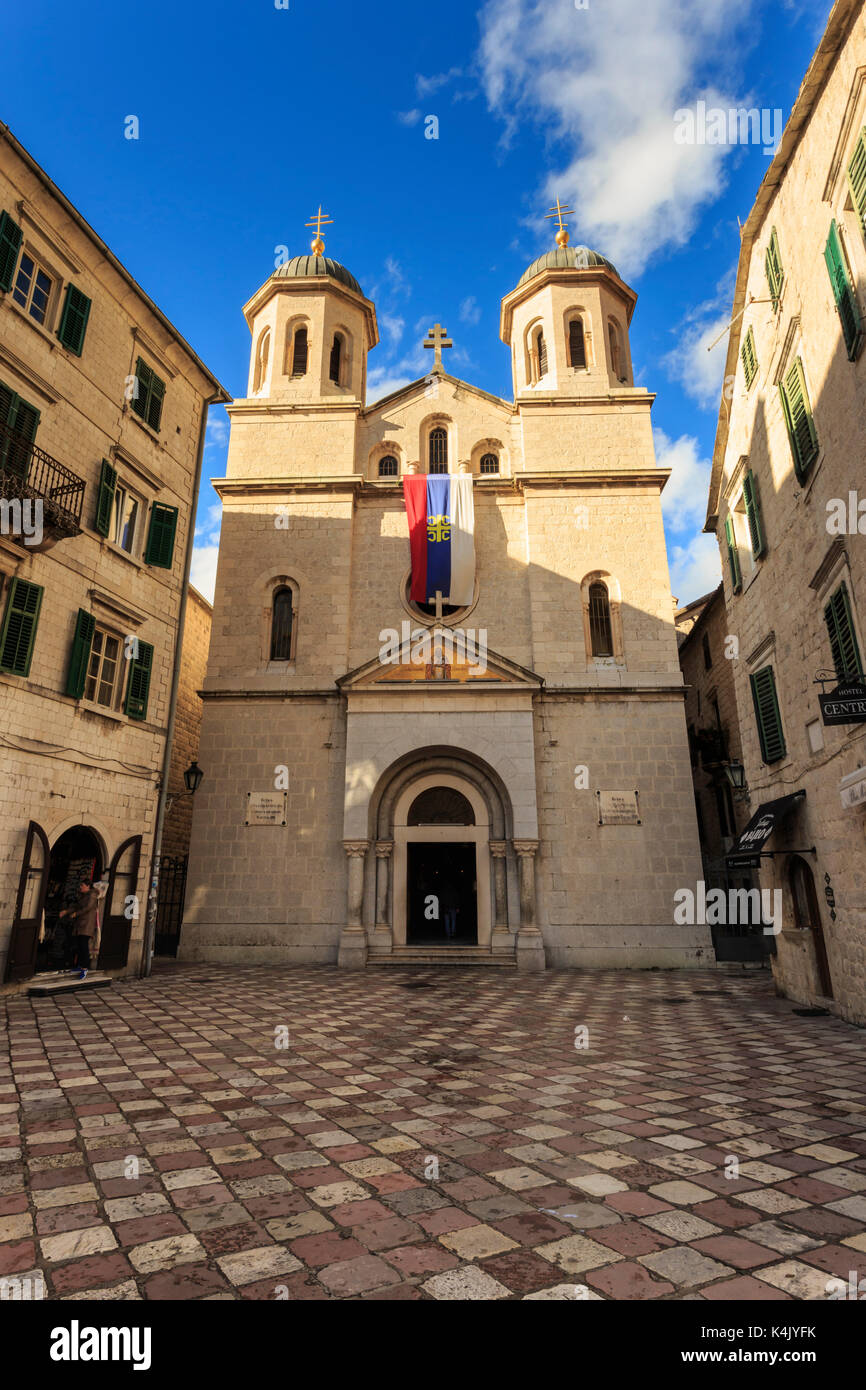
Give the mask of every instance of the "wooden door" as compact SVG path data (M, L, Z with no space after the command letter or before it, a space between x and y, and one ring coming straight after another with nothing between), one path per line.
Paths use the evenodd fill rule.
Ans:
M47 835L38 823L31 821L28 828L22 867L20 876L5 976L7 981L16 981L29 978L34 972L39 935L47 890L50 859L50 849Z
M807 929L811 932L814 949L819 991L822 997L833 999L834 995L824 934L812 872L805 860L796 855L790 865L790 878L794 908L795 921L798 928Z
M120 845L112 858L109 870L109 884L100 915L101 929L98 968L107 970L122 969L127 963L132 924L142 911L141 903L128 901L136 896L142 839L139 835L129 838Z

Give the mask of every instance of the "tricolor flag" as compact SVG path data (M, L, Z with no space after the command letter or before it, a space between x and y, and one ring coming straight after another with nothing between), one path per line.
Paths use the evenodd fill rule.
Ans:
M402 482L409 525L411 564L411 600L420 603L434 603L437 591L441 592L444 602L454 606L467 606L473 601L475 581L474 510L471 475L455 475L405 476Z

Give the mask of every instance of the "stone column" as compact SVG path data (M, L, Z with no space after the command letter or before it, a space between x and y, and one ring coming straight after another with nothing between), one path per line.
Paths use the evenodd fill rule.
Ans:
M510 950L514 946L509 934L507 904L507 845L505 841L490 840L489 845L490 854L493 860L494 880L494 896L492 946L494 950Z
M338 966L342 968L359 969L366 967L367 943L362 921L362 913L364 882L364 863L369 844L367 840L343 841L343 846L348 858L348 872L346 924L341 935L338 956Z
M376 895L374 936L379 949L392 950L393 941L388 916L388 907L392 857L394 841L378 841L375 845L376 867Z
M543 938L536 924L536 896L534 864L539 842L535 840L514 840L513 844L519 860L520 924L517 941L517 965L520 970L545 970L545 961Z

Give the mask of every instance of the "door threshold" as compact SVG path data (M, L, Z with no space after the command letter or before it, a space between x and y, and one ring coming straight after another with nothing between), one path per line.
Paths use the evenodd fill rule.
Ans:
M113 977L103 972L88 972L87 978L80 979L73 975L62 973L56 977L48 978L44 976L35 978L27 990L28 997L47 997L62 993L110 987L113 983Z

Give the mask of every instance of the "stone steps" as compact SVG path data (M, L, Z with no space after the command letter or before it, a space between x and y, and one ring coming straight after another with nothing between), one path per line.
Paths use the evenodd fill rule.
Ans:
M483 966L516 969L516 960L513 954L493 954L483 947L471 946L419 946L399 948L390 954L379 956L371 953L368 957L368 965L407 966L424 966L428 965L445 966Z
M79 979L73 974L60 973L55 976L37 976L27 990L28 997L45 997L63 993L93 989L108 988L113 984L113 978L104 972L92 971L83 979Z

